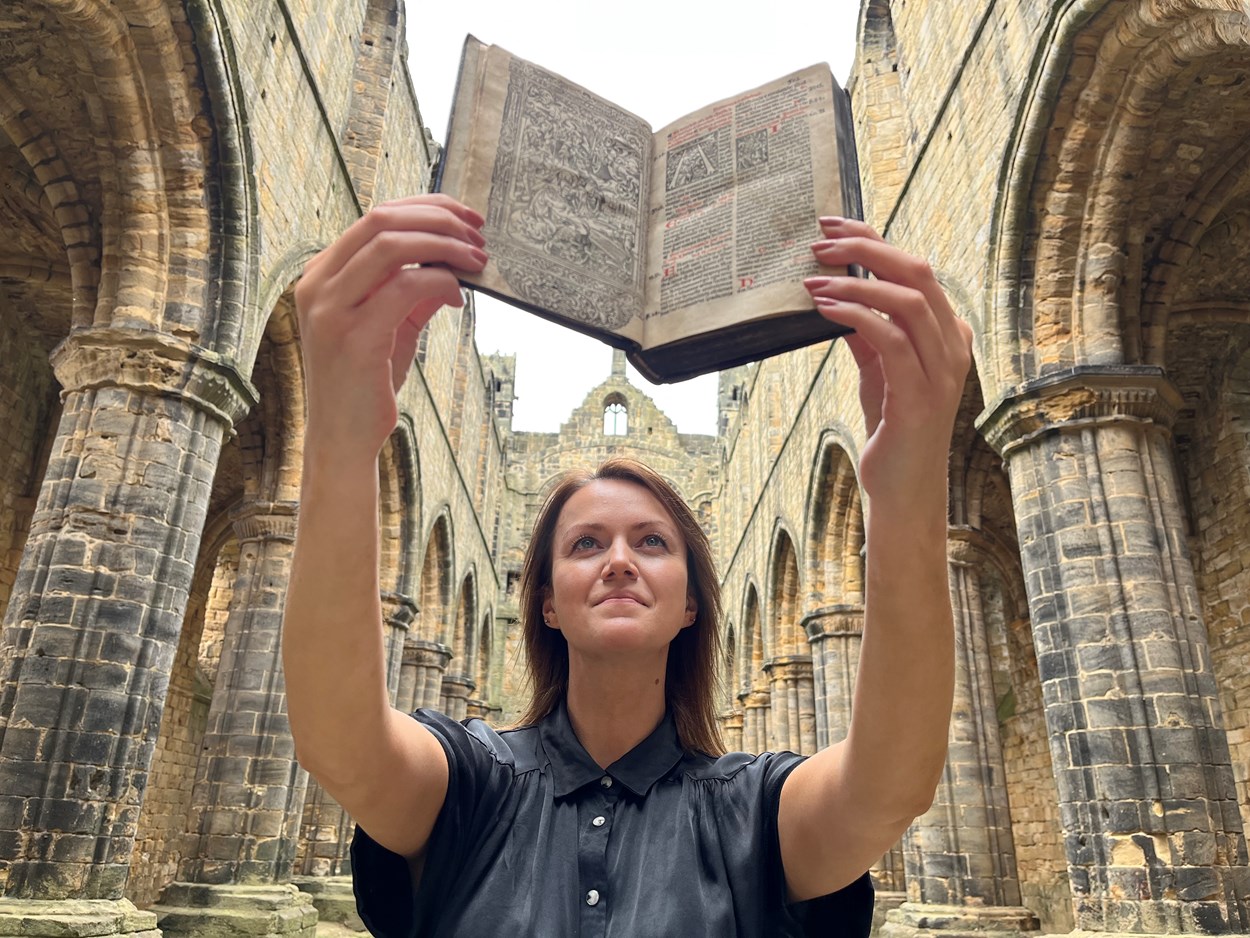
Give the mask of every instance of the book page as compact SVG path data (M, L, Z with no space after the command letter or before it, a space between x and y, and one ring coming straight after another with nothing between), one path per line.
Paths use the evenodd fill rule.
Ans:
M815 66L705 108L667 126L654 135L649 258L644 346L648 348L748 320L812 307L801 280L820 272L809 247L820 235L818 216L842 213L833 79L827 65Z
M441 189L482 212L490 262L481 275L463 277L464 281L584 325L637 340L641 338L645 255L644 242L652 143L650 127L640 119L564 79L495 47L478 44L476 50L467 45L465 63L476 75L461 74Z

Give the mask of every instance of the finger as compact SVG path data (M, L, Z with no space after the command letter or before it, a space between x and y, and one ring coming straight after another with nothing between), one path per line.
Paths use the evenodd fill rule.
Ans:
M828 266L842 267L857 264L872 272L877 278L915 288L922 292L942 321L955 318L955 314L930 265L922 259L907 253L881 239L875 233L833 238L813 243L812 250L818 262Z
M375 326L379 329L397 332L406 321L412 321L420 328L443 306L459 307L463 305L463 297L456 276L446 268L435 267L403 268L377 289L372 296L353 310L352 327Z
M822 315L834 322L853 328L861 341L872 349L878 359L887 384L902 392L910 394L925 394L928 382L919 378L923 372L910 337L899 327L863 305L823 296L815 298L816 308ZM857 355L857 365L861 361Z
M479 231L481 215L444 196L423 196L399 202L385 203L369 211L323 252L316 266L323 269L326 276L331 276L342 268L361 250L378 236L388 231L426 231L462 240L478 247L484 246L484 239Z
M488 256L479 248L454 238L432 234L422 231L383 231L370 242L367 248L356 253L337 274L327 280L324 287L326 302L334 308L351 308L365 301L398 270L411 265L433 266L438 265L469 272L477 272L483 269Z
M819 219L820 227L827 238L834 238L855 236L873 239L884 243L885 239L872 226L860 220L835 216L824 216Z
M422 329L428 324L428 319L418 322L411 316L400 325L396 333L395 343L391 358L392 384L394 392L398 393L405 382L411 368Z
M946 357L946 344L931 307L923 293L916 289L883 280L870 280L854 277L818 277L805 280L804 284L815 298L821 296L853 302L876 310L885 314L910 337L921 365L927 377L932 378Z

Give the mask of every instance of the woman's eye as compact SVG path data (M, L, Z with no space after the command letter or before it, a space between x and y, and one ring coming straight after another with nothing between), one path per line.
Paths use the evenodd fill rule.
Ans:
M594 538L587 536L582 536L575 541L573 545L573 550L581 550L593 548L596 544Z
M644 545L652 547L662 547L666 546L666 541L661 535L655 534L649 534L644 539Z

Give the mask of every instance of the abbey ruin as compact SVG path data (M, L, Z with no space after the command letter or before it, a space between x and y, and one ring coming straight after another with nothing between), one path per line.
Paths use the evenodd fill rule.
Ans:
M426 188L436 150L408 76L401 0L10 0L0 11L0 935L298 934L352 919L345 896L350 819L298 767L286 723L278 641L300 479L303 389L292 287L306 261L374 203ZM948 768L934 806L875 870L884 934L1075 932L1157 935L1250 933L1250 265L1250 9L1239 0L863 0L851 92L869 220L895 242L926 257L976 335L976 360L951 453L949 555L958 634L958 683ZM526 528L552 475L617 451L639 455L675 482L714 536L727 609L722 718L731 747L812 752L845 732L863 616L863 511L855 466L862 439L854 365L842 344L817 346L721 375L717 435L683 435L625 375L620 360L554 434L512 430L514 360L477 352L471 309L441 312L426 330L381 467L385 628L395 705L504 720L516 703L516 583Z

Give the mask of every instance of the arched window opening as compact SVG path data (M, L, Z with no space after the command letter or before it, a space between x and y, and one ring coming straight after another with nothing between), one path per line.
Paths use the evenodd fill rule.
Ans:
M604 412L604 434L610 436L625 436L628 431L628 411L625 403L619 399L615 399L606 404Z

